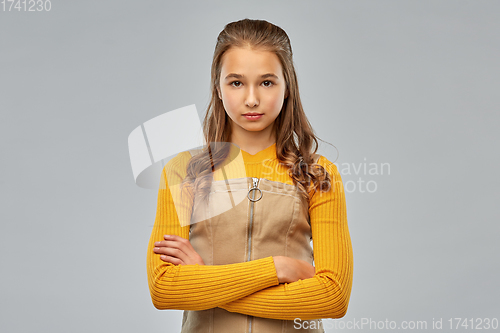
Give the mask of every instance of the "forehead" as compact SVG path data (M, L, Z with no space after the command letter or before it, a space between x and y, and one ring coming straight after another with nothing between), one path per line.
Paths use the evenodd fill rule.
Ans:
M260 50L255 50L247 48L239 48L234 47L225 52L221 60L222 61L221 74L228 73L235 73L245 75L245 76L254 74L257 75L268 73L274 73L279 76L282 76L282 66L276 54L270 51Z

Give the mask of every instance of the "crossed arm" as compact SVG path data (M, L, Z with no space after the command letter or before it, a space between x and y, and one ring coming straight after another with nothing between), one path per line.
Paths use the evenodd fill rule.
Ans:
M311 198L309 210L315 255L315 269L314 274L294 259L285 257L269 257L248 262L226 265L206 266L189 244L189 226L182 227L177 217L168 185L160 189L156 219L148 249L148 278L153 304L159 309L201 310L218 307L234 312L268 318L292 320L299 317L303 320L322 318L338 318L345 315L349 301L352 279L352 249L347 225L345 200L342 182L335 166L331 165L327 170L332 176L332 186L329 192L325 193L318 192ZM172 239L164 239L164 235L174 235ZM159 255L167 255L163 259Z

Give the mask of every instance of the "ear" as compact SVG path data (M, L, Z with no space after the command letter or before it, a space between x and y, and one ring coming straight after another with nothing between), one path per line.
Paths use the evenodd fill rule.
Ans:
M222 98L219 87L216 87L217 93L219 98L222 100Z
M285 96L284 94L284 99L286 99L288 97L289 93L288 87L287 89L286 87Z

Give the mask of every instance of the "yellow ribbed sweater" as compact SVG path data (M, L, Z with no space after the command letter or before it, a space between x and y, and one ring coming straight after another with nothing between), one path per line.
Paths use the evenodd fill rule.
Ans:
M187 164L191 156L188 151L179 154L169 162L163 170L158 198L156 217L147 251L147 268L149 288L154 306L158 309L203 310L218 307L234 312L266 318L292 320L299 318L306 320L324 318L340 318L346 314L351 291L353 268L352 247L347 222L344 189L341 177L336 166L323 156L317 162L329 172L332 181L330 191L321 193L317 190L309 202L309 210L314 251L315 277L291 283L279 284L272 256L252 261L225 265L176 265L162 261L153 251L155 241L164 240L163 235L172 234L189 239L189 225L182 227L179 220L167 181L166 170L185 170L176 173L180 181L185 177ZM276 157L276 143L254 155L241 150L247 177L257 177L290 184L294 184L286 173L276 172L269 174L269 166L278 171L279 162Z

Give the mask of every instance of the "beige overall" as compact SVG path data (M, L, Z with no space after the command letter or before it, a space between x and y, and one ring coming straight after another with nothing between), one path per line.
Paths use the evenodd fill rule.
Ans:
M313 264L313 253L310 243L312 238L307 207L304 206L295 186L262 178L247 177L212 182L209 204L199 204L194 201L191 221L200 221L190 224L190 243L207 265L219 265L237 263L273 256L286 256L306 261ZM323 328L315 329L294 329L294 320L280 320L257 317L227 311L219 307L200 311L183 311L182 333L249 333L324 332ZM319 318L316 327L323 327ZM320 155L315 155L316 163ZM226 208L229 202L232 206Z

